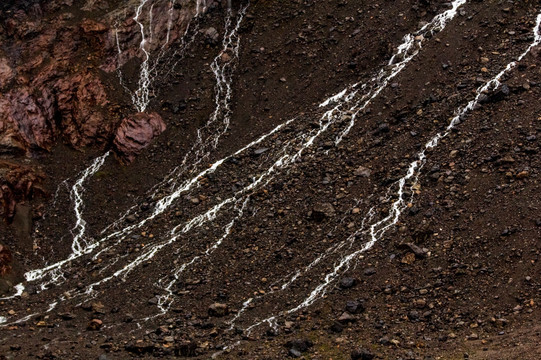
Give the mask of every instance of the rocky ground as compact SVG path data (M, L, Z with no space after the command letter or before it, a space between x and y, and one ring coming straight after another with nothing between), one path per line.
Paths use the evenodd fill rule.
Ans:
M412 33L450 7L445 1L251 1L239 28L240 43L238 60L230 48L220 56L226 16L225 3L207 1L205 13L192 22L195 3L180 0L172 40L159 63L148 107L140 112L121 84L116 70L120 70L127 88L135 89L142 59L136 23L131 20L138 2L98 1L31 2L13 7L2 5L0 73L1 196L4 219L0 244L0 289L7 297L26 272L64 259L72 254L72 241L77 232L72 185L86 167L110 149L113 153L82 186L87 241L109 237L94 252L75 258L60 270L61 277L26 282L21 295L0 301L0 316L6 319L0 331L0 359L111 359L183 357L237 359L534 359L541 357L539 241L541 234L538 137L541 130L541 48L537 45L502 80L502 86L481 96L479 103L430 151L416 181L408 181L404 211L367 251L356 253L372 239L366 228L387 216L397 198L397 185L428 140L445 129L457 111L476 97L476 90L524 52L534 40L534 29L541 5L538 1L467 1L443 30L421 39L421 50L357 116L354 125L340 143L335 142L354 115L346 110L306 148L304 141L321 129L322 101L357 82L368 83L391 58L407 33ZM231 63L231 100L211 126L204 126L217 107L217 88L212 66L215 57L219 66ZM205 157L189 155L198 133L213 139L230 113L230 125ZM196 183L156 217L140 225L180 183L194 178ZM155 50L159 51L168 19L155 16ZM292 118L284 127L241 153L230 155ZM332 280L309 306L300 306L327 278ZM180 36L187 30L195 38L182 57ZM169 3L156 1L156 14L167 14ZM196 165L171 173L185 157ZM122 52L118 57L114 33L120 28ZM212 174L203 171L227 156ZM347 266L336 268L349 254L354 254ZM232 1L236 13L247 4ZM287 161L302 148L301 157Z

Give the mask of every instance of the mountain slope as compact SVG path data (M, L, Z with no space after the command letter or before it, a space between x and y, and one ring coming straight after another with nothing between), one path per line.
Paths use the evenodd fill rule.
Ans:
M539 358L539 292L538 239L540 235L537 138L540 116L540 3L531 0L510 4L476 1L431 2L274 1L226 2L225 1L137 1L57 2L1 10L19 24L6 21L2 31L4 68L2 129L6 152L2 164L4 218L2 243L12 255L3 257L5 298L1 299L2 348L5 358L142 358L183 356L260 359L298 357L327 359L416 358L517 358ZM10 174L28 169L26 177Z

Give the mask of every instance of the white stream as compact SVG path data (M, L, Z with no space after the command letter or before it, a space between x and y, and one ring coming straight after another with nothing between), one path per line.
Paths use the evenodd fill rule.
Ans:
M468 113L474 110L480 99L485 93L496 90L500 85L502 77L516 67L519 62L535 47L541 43L541 14L538 14L534 30L534 40L528 47L516 60L509 63L506 67L490 80L476 90L476 96L466 106L459 108L447 127L444 131L436 134L427 142L422 150L416 154L416 160L411 162L405 175L389 187L387 200L393 186L398 188L395 195L397 199L393 203L386 217L369 225L367 231L363 227L350 236L343 244L348 243L352 245L354 240L358 239L362 234L369 239L359 248L343 256L334 266L331 272L326 274L323 281L298 305L283 312L279 315L291 314L309 306L324 296L338 276L350 269L351 265L355 263L361 254L369 250L382 238L385 233L397 223L402 213L407 207L407 202L405 196L405 188L408 181L413 185L417 183L420 173L426 161L426 151L437 147L440 140L448 136L452 130L463 120ZM273 315L252 325L245 330L249 333L257 327L266 323L274 322L278 315ZM373 207L367 214L364 220L370 220L373 216ZM415 192L411 190L411 202Z

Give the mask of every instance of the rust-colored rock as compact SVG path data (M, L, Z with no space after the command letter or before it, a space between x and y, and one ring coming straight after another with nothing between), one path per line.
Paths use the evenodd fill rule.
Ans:
M44 180L45 176L39 172L28 167L5 161L0 161L0 214L5 220L10 221L14 216L17 203L23 202L31 199L36 195L44 195L45 193L40 183Z
M111 12L98 19L85 18L81 20L74 20L74 13L58 11L73 4L73 0L51 0L20 4L14 3L0 7L0 42L4 43L0 56L0 98L0 152L31 155L37 151L49 151L58 140L79 149L96 144L110 143L114 138L116 148L123 161L128 162L158 134L166 127L155 113L144 120L142 116L134 117L117 129L121 118L114 100L110 99L100 77L104 71L117 78L113 72L134 58L142 59L144 55L140 47L141 38L139 26L133 19L135 7L128 5L125 9L125 21L118 23L118 16ZM153 52L172 46L184 32L196 11L188 0L182 0L172 13L170 2L150 3L142 10L146 17L152 11L152 37L148 38L145 46L148 51ZM83 11L111 11L109 3L101 1L87 1ZM118 88L113 90L116 95L122 89L119 83ZM46 14L56 14L52 19Z
M166 126L159 114L155 113L137 113L123 120L116 132L114 140L114 149L117 154L124 163L131 163L141 151L148 146L153 139L164 131Z
M0 58L0 89L7 85L12 78L14 77L14 73L13 69L9 66L8 61L6 58Z
M13 261L12 255L8 248L0 244L0 276L3 276L11 272L12 266L12 259Z
M0 146L6 149L17 149L21 150L32 149L49 149L53 141L54 127L52 121L54 114L53 101L51 93L44 88L36 101L36 96L31 95L29 88L22 88L9 93L4 97L0 94Z
M106 25L102 23L97 22L93 20L87 19L86 19L82 22L81 27L81 29L86 33L102 33L107 31L108 29Z
M106 92L100 80L89 73L86 73L59 80L56 84L57 92L57 103L58 111L61 116L61 122L62 132L71 145L77 148L87 146L93 142L100 139L103 141L109 138L113 128L113 124L107 122L103 114L104 108L108 103Z

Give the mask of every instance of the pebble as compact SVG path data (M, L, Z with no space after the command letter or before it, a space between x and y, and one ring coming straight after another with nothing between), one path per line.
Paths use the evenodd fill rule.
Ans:
M338 319L339 322L344 324L356 321L357 320L355 316L352 315L348 312L343 312L341 316Z
M214 303L208 308L208 312L209 316L216 317L221 317L225 316L229 313L229 309L227 305L226 304L218 303Z
M369 267L364 270L364 275L369 276L376 274L376 269L373 267Z
M346 303L345 310L350 313L353 314L355 314L360 313L364 311L364 307L363 304L358 301L352 300L354 301L347 301Z
M313 345L312 341L308 339L295 339L287 342L286 345L287 348L296 350L302 353L308 351Z
M289 355L294 358L298 358L302 356L302 354L299 350L295 349L289 349Z
M370 176L371 174L371 170L363 166L359 166L354 172L354 175L360 177L364 177L366 178Z
M340 287L344 289L348 289L352 287L356 284L356 279L349 277L345 277L347 278L342 278L340 281Z
M372 360L376 357L375 356L370 350L360 348L362 349L356 349L351 352L351 360Z
M93 331L101 329L102 325L103 327L103 322L99 319L92 319L87 326L88 331L89 330L93 330Z

